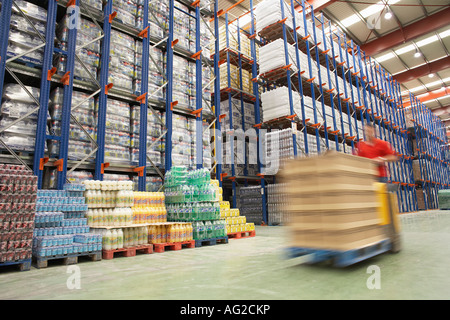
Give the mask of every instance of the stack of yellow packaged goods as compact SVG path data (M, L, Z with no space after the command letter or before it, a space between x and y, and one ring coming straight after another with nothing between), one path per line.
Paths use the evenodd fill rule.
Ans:
M229 201L220 201L220 207L221 219L225 219L226 223L227 234L235 233L240 232L247 232L254 231L255 229L254 223L246 223L246 216L241 216L239 209L231 209Z
M236 26L230 24L227 29L224 24L223 26L219 28L219 51L227 48L232 50L236 52L239 52L248 58L252 58L251 51L251 42L247 35L249 34L241 30L238 43L238 35ZM212 56L215 51L215 42L211 40L210 45L210 50ZM255 48L257 60L259 60L259 46L255 43ZM227 31L228 29L228 47L227 44ZM240 51L239 48L239 41L240 43Z

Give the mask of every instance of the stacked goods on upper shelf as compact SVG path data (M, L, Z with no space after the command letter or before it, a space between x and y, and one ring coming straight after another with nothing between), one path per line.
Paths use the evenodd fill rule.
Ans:
M26 170L24 166L16 165L0 164L0 257L0 263L4 262L31 259L33 234L36 206L37 177L32 175L31 171Z
M263 114L262 121L264 122L285 116L291 115L290 104L289 91L287 87L278 87L278 88L268 91L261 93L261 102L263 110ZM293 107L294 114L301 115L301 97L298 92L292 90Z
M130 152L131 142L130 138L131 136L130 119L131 109L129 104L121 101L108 98L107 101L107 107L105 133L105 162L119 162L129 164L131 160L131 156ZM96 104L96 119L98 119L98 98Z
M77 30L76 44L77 56L83 63L83 65L75 58L74 73L74 78L80 80L93 82L93 79L98 80L97 75L98 68L100 64L101 41L98 38L102 35L102 31L95 23L80 17ZM70 17L66 15L60 23L56 32L56 36L59 41L58 45L61 50L68 51L69 31L72 22ZM66 67L67 57L60 53L56 58L56 65L58 72L63 75L67 72Z
M322 51L326 48L322 40L323 38L323 31L317 27L317 22L315 29L309 19L306 20L307 26L307 32L305 32L305 23L302 12L294 11L294 16L292 13L290 4L283 1L283 10L282 10L280 1L276 0L264 0L256 7L254 12L256 23L256 30L257 34L264 33L264 29L277 23L284 18L286 18L285 24L287 27L289 32L292 32L295 20L296 29L299 39L306 38L304 39L309 41L311 46L314 45L314 33L316 34L318 41L317 45ZM331 48L331 43L329 37L327 37L327 48ZM334 49L339 47L337 42L333 41ZM330 56L332 55L331 50L326 53ZM350 66L354 66L352 62Z
M150 37L154 37L158 39L163 39L164 35L168 28L169 2L165 0L158 0L156 1L150 1L148 4L149 11L148 15L149 25L149 33ZM137 11L136 24L136 28L143 29L143 21L144 11L143 13L144 0L137 0L136 2L138 6Z
M137 77L136 72L136 64L142 63L139 61L135 61L136 43L133 37L113 29L111 31L110 54L109 72L108 79L108 83L113 83L115 89L120 89L129 93L133 92L133 86L134 82Z
M175 55L173 57L173 80L172 87L173 91L172 96L173 101L177 101L182 106L192 109L196 108L190 108L191 84L194 83L195 85L195 80L192 75L192 65L189 61L182 57Z
M132 208L134 204L134 195L132 189L132 181L103 181L87 180L83 182L86 190L84 195L86 199L86 203L89 209L86 214L88 221L88 225L94 227L132 225L133 221L133 215Z
M288 202L286 209L290 217L291 239L293 246L307 248L326 248L332 250L350 250L383 240L385 236L381 225L380 214L381 207L378 199L376 178L377 172L375 164L372 160L342 153L330 152L321 156L304 158L293 160L286 166L281 173L282 182L286 184L284 190L288 197Z
M82 128L71 119L69 134L68 157L72 160L81 160L93 152L94 148L91 138L95 140L95 133L96 123L94 115L95 105L95 99L91 98L87 99L90 95L77 91L73 91L71 115L84 127ZM51 94L50 99L49 110L52 121L50 125L52 134L60 137L61 131L61 124L63 109L63 88L56 88ZM49 140L49 152L51 157L57 157L59 154L59 141ZM92 157L86 161L93 161ZM90 134L90 138L86 133Z
M148 85L148 95L149 99L157 100L162 101L165 99L165 90L159 88L164 84L165 80L165 67L166 56L161 49L156 47L150 46L149 51L149 62ZM133 91L137 96L141 95L142 64L142 42L137 39L135 43L136 47L135 57L136 71L136 79L134 80Z
M220 107L221 113L226 115L222 122L221 131L227 131L230 129L230 125L231 117L232 115L233 125L233 129L242 129L245 131L252 128L255 123L255 111L254 104L243 101L242 104L240 99L236 98L231 98L231 102L232 112L231 116L230 115L229 100L225 100L221 102ZM242 116L242 107L243 106L244 113ZM242 118L244 118L244 125L242 119Z
M220 45L219 50L227 49L227 30L228 32L228 48L238 53L240 53L244 56L251 59L251 44L246 32L242 31L245 26L241 25L239 26L240 30L239 38L238 40L237 26L236 22L226 26L224 25L219 28L219 33ZM259 47L255 46L257 58L259 61ZM214 44L211 44L211 54L215 53L215 48ZM240 45L240 50L238 49Z
M83 196L84 185L65 184L64 190L38 190L36 209L36 228L34 232L33 245L33 254L38 258L71 254L80 254L99 251L102 249L101 238L94 234L89 232L89 228L85 214L87 210L87 205Z
M23 63L41 66L42 64L44 49L42 48L29 52L31 50L43 44L42 41L24 17L21 16L16 6L12 5L11 25L10 32L8 41L7 58L23 55L15 60ZM47 11L43 8L28 2L20 0L14 2L31 22L43 37L45 34L47 15Z
M149 108L147 115L147 165L150 166L152 161L154 166L160 167L163 165L161 153L164 151L164 138L161 137L163 132L162 129L162 125L159 121L160 118L162 122L162 113ZM132 120L131 129L132 134L131 137L131 161L134 165L139 163L140 123L140 106L132 106L131 110L131 122Z
M261 224L262 220L262 205L263 207L262 198L262 190L260 186L251 186L247 187L240 187L238 190L239 197L238 198L238 208L241 214L246 217L246 222L251 222L255 224Z
M208 168L200 169L189 171L184 167L172 167L172 170L166 172L165 179L165 197L167 205L167 213L169 221L193 221L192 225L194 234L194 239L199 240L205 238L202 236L212 237L225 236L225 226L224 221L220 221L220 211L219 200L220 190L217 180L211 180Z
M250 81L251 77L251 73L244 69L239 69L236 65L230 64L228 65L224 63L220 65L220 89L224 89L230 87L234 89L240 90L242 84L242 91L245 93L253 94L253 82ZM228 67L230 71L230 84L228 84ZM242 81L241 78L241 72L242 74Z
M138 8L135 0L126 1L120 0L113 0L113 11L118 13L115 19L125 25L132 27L136 27L136 17L138 12Z
M246 223L246 216L240 216L239 209L231 209L229 201L220 201L220 218L225 219L226 225L226 233L228 234L240 232L246 232L255 230L254 223Z
M37 104L19 84L6 84L3 89L3 99L0 112L1 112L0 129L1 130L0 137L4 143L14 150L34 152L37 123L38 111L31 114L26 118L12 125L11 124L28 113L37 108ZM38 101L39 100L40 92L38 88L26 86L26 90Z

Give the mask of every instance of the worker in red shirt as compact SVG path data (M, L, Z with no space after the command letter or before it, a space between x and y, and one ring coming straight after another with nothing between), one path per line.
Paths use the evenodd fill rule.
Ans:
M388 180L388 174L387 170L386 163L390 162L394 162L398 160L396 153L388 142L376 138L376 132L374 126L370 123L365 123L364 126L365 137L365 141L362 141L357 144L356 154L363 157L369 158L377 162L378 162L378 171L379 181L386 183Z

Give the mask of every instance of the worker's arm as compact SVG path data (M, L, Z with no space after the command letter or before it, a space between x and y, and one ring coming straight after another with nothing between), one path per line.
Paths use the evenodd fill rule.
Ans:
M392 147L389 143L385 141L384 144L384 155L382 156L376 157L378 158L374 159L380 162L393 162L398 161L398 157L396 154L396 153Z
M386 155L381 157L381 156L375 159L378 160L380 162L393 162L398 161L398 157L396 155L392 154L388 154Z

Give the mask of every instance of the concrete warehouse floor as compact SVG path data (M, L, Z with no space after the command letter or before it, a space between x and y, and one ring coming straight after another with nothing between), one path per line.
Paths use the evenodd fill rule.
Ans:
M450 279L447 274L450 263L450 211L429 211L420 213L402 215L403 250L397 254L386 253L345 269L338 269L325 265L308 266L299 264L303 258L284 259L283 250L287 244L286 227L257 227L255 238L230 239L229 244L136 256L131 258L118 258L96 262L78 262L81 274L81 289L68 289L66 283L69 276L66 266L52 264L46 269L33 269L25 272L0 269L0 299L214 299L421 299L450 299ZM370 265L377 265L380 269L381 289L367 289L366 283L371 274L366 271Z

